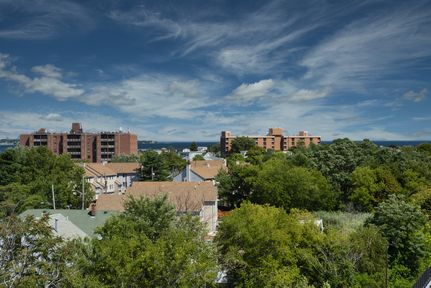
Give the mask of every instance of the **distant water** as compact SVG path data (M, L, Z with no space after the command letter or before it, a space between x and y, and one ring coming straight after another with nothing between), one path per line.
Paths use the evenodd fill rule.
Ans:
M0 153L6 150L6 149L14 147L14 145L0 145Z
M189 147L192 142L161 142L148 144L140 142L138 142L138 149L143 150L152 149L173 148L177 150L181 150ZM418 145L422 143L431 143L431 140L415 141L399 141L396 140L392 141L371 141L379 146L387 147L392 146L414 146ZM203 146L207 147L213 144L217 144L220 142L197 142L197 146ZM322 144L328 144L332 143L332 141L322 141Z
M192 142L168 142L148 143L144 143L140 141L138 141L138 149L140 150L157 149L168 148L166 149L172 148L178 150L182 150L190 147L191 143ZM196 142L198 147L208 147L214 144L218 144L220 142Z
M142 150L153 149L172 148L178 150L182 150L190 147L191 142L168 142L148 143L144 143L140 141L138 143L138 149ZM424 140L422 141L373 141L376 145L385 147L394 146L415 146L422 143L431 143L431 140ZM216 144L220 142L197 142L197 145L207 147L213 144ZM0 153L9 148L15 147L12 145L0 145ZM332 141L322 141L322 144L328 144L332 143Z

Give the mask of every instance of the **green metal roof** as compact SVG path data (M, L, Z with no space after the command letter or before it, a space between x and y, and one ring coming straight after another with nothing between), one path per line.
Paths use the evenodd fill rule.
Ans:
M20 217L24 218L31 215L37 218L41 217L44 213L55 214L61 214L65 217L84 232L90 237L94 237L95 236L94 232L97 227L104 225L108 218L114 215L118 215L120 213L116 211L97 211L95 216L90 216L88 210L59 209L30 209L20 214Z

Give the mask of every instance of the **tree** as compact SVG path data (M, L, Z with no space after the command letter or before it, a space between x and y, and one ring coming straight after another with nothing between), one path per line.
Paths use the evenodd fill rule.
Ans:
M352 248L349 254L355 266L357 272L354 277L355 287L384 287L385 279L386 257L387 241L383 236L380 230L375 225L367 225L366 227L362 226L349 235L348 243Z
M292 208L312 210L329 210L335 207L335 196L332 189L323 176L319 171L302 167L293 167L284 159L271 159L263 164L255 177L251 177L246 180L252 185L252 192L249 200L255 203L263 204L267 203L278 207L282 207L288 211Z
M54 154L45 147L30 148L16 147L18 148L9 149L0 154L0 206L4 208L3 215L9 215L12 213L19 213L29 208L52 208L52 195L51 190L53 184L55 192L56 208L80 208L82 204L82 198L78 195L74 194L74 190L80 189L84 173L84 169L71 160L69 155L62 155L58 156ZM85 188L85 204L88 205L93 199L94 194L89 183L84 182Z
M236 287L297 287L293 284L303 281L298 264L298 258L303 258L305 251L313 240L317 241L320 236L317 228L311 223L301 223L297 215L288 216L284 210L273 207L257 205L244 202L241 207L234 210L224 218L220 225L216 240L219 249L221 266L226 271L229 283Z
M188 215L177 218L175 214L175 208L167 203L167 197L151 200L147 198L131 199L125 204L125 213L111 218L98 232L101 238L93 241L94 251L88 269L103 283L108 287L213 287L217 271L215 252L212 245L204 240L205 230L197 218Z
M198 150L198 146L196 142L193 141L190 145L189 149L191 150L189 151L197 151Z
M214 153L215 153L215 154L220 152L220 143L214 143L216 144L212 144L208 147L208 151Z
M365 166L369 163L375 163L374 156L378 151L379 147L367 140L359 143L356 143L346 138L344 139L337 139L328 145L316 145L312 146L308 149L297 149L293 152L305 155L306 159L300 159L301 162L308 167L318 169L325 177L340 197L339 201L344 203L348 202L348 192L351 188L351 181L350 174L359 166Z
M430 248L425 236L428 232L426 227L427 217L421 211L419 207L405 201L402 197L394 195L390 195L388 199L380 204L376 209L375 213L368 223L376 225L381 230L383 235L387 238L389 245L388 250L391 266L401 265L407 268L413 273L417 272L422 258L426 255L426 251Z
M144 151L141 155L141 162L142 166L141 173L141 179L145 181L164 181L168 180L169 174L169 167L166 161L156 152L152 150L147 150L149 151Z
M417 151L418 151L426 155L431 156L431 143L422 143L420 144L416 147Z
M140 158L139 155L135 154L130 154L132 155L113 155L111 159L111 162L127 163L130 162L134 163L135 162L139 162Z
M65 241L58 237L55 237L52 233L52 228L47 224L48 216L45 216L38 220L31 217L23 219L15 217L8 217L0 220L0 282L2 287L100 287L99 283L90 277L84 277L83 271L79 264L82 259L82 254L80 253L82 246L79 242L73 241Z
M238 153L242 151L246 151L255 146L255 140L251 138L243 136L239 137L236 137L232 142L232 153Z
M156 151L150 150L142 152L141 156L140 161L142 165L141 174L141 179L145 181L166 181L171 180L173 176L178 174L182 170L186 167L187 161L183 159L174 152L163 152L159 155Z
M172 151L167 151L169 152L163 152L159 155L161 159L165 162L168 168L170 174L169 178L171 178L175 175L176 175L185 168L187 164L187 160L186 160L179 156L176 152Z
M241 202L248 199L251 194L252 190L251 181L247 180L250 178L254 178L257 174L258 170L254 165L247 165L244 161L243 163L244 158L239 154L232 154L227 161L228 163L229 173L224 170L220 170L215 179L218 184L218 190L219 196L222 201L226 205L232 208L240 206Z
M201 161L205 160L203 156L199 154L198 154L194 156L193 161Z
M387 199L388 195L399 193L401 192L401 187L396 178L392 174L390 170L385 167L380 166L380 167L374 169L367 167L359 167L354 170L351 176L352 179L353 191L349 197L359 210L366 211L372 211L377 204Z

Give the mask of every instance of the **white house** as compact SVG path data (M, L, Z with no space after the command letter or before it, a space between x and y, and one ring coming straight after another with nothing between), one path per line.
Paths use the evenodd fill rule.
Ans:
M227 168L224 160L197 160L190 163L192 164L187 165L185 169L184 169L176 176L173 179L174 182L193 182L212 181L219 172L221 170L227 170Z
M85 163L81 165L85 170L85 178L91 185L96 194L96 199L100 194L120 193L124 193L128 187L130 187L134 181L138 180L140 167L139 163Z

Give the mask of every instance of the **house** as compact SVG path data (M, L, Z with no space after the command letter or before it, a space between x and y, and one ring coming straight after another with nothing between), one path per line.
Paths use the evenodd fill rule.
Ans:
M133 182L139 179L139 175L140 163L85 163L81 165L85 170L85 178L91 185L96 194L96 199L100 194L111 193L124 193L127 188L131 186Z
M37 219L41 217L45 214L49 215L48 223L50 227L52 227L54 235L62 237L66 239L89 238L94 237L96 228L103 225L110 216L118 214L116 211L100 211L96 212L93 208L91 211L85 210L63 209L30 209L20 214L21 219L31 215Z
M168 201L176 206L177 214L189 213L198 216L202 222L205 222L210 233L215 233L218 218L217 215L217 202L218 196L217 189L212 182L134 182L132 186L127 189L125 195L111 194L104 194L99 196L96 202L96 210L120 211L124 211L124 201L130 197L147 197L151 198L160 196L167 195Z
M176 176L173 179L174 182L196 182L209 181L213 181L220 170L227 170L226 164L224 160L197 160L190 163L192 164L187 165L185 169L184 169Z
M117 163L112 162L105 164L105 165L116 173L118 182L122 185L119 187L120 193L124 193L127 188L131 186L134 181L138 181L139 179L139 173L141 168L141 164L132 162L130 163Z
M117 173L105 165L101 163L84 163L82 167L83 167L85 171L84 178L89 182L93 189L96 195L96 199L100 195L106 193L111 193L118 192L118 188L121 184L117 179Z

